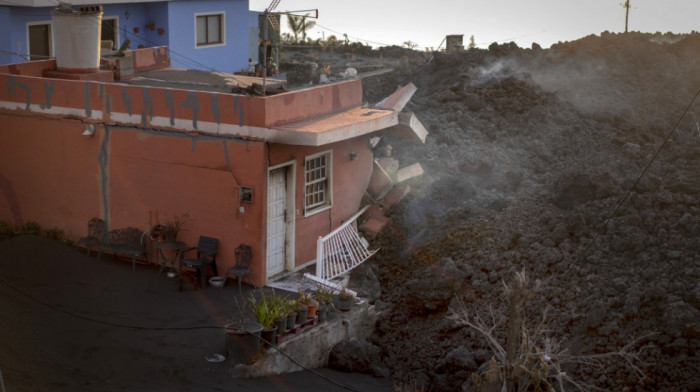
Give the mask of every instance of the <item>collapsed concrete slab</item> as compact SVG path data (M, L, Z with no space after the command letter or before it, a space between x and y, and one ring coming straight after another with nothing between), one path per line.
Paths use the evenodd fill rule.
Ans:
M399 169L399 162L397 159L389 157L382 157L375 160L378 165L389 175L391 179L395 181L397 173Z
M365 220L360 225L357 229L369 237L372 238L378 234L390 221L390 218L385 216L383 210L379 209L378 207L372 206L367 212Z
M385 209L386 209L399 202L410 192L411 188L407 185L403 186L399 186L394 188L385 196L383 200L380 201L380 205Z
M422 175L424 172L422 167L420 163L415 163L411 165L400 169L396 172L396 182L401 183L409 179Z
M414 113L410 112L403 112L398 114L398 124L383 130L384 133L391 136L416 142L425 143L428 132L424 126Z
M413 83L409 83L396 91L375 105L375 108L392 110L396 112L401 112L405 106L410 100L415 92L416 92L417 88Z
M381 199L393 188L394 182L389 174L380 166L376 160L375 160L373 164L373 170L369 185L367 190L373 198L377 199Z

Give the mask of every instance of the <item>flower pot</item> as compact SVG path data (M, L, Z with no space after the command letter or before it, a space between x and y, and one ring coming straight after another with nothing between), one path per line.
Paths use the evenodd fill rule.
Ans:
M139 27L134 27L133 29L134 33L138 33L140 31Z
M273 324L270 328L264 329L261 332L261 336L263 340L263 347L270 347L270 345L272 345L276 344L276 340L277 330L278 328L276 324Z
M164 33L164 29L162 28L158 28L158 30L157 30L159 35L162 35Z
M297 311L297 321L296 319L297 324L302 324L306 323L307 320L308 308L307 306L300 306L296 309Z
M218 288L223 289L224 286L226 282L226 277L216 276L209 278L209 284L214 287Z
M276 319L275 320L275 324L277 327L277 335L281 335L285 333L287 329L287 316L283 316Z
M338 309L342 311L349 311L354 303L354 298L350 296L338 296Z
M287 329L290 331L292 331L295 327L297 317L297 313L295 312L291 312L291 313L287 315Z
M322 322L326 321L328 312L328 305L324 304L320 304L317 311L318 317L318 322Z
M225 326L225 337L228 356L229 360L234 364L241 364L246 363L258 354L262 326L256 322L248 321L242 321L229 324Z
M317 303L313 303L306 305L308 306L307 315L307 319L311 319L316 316L318 305Z

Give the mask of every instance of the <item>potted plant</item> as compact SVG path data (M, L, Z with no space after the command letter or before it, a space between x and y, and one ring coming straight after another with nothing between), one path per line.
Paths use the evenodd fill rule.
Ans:
M166 242L177 242L180 231L184 231L184 226L186 222L187 215L182 215L180 216L175 216L170 219L166 220L162 225L162 234L164 237Z
M333 292L329 289L322 285L318 285L315 293L314 294L315 299L319 302L318 310L319 322L324 322L327 318L327 314L334 308L333 301Z
M241 320L225 325L225 337L228 357L233 365L248 363L258 354L259 350L262 327L260 324L251 320Z
M306 323L308 315L308 308L305 304L301 304L298 300L293 302L292 306L297 315L296 320L296 324L300 324L302 325Z
M253 312L258 322L262 327L261 337L266 345L270 344L274 344L276 336L277 326L274 322L278 315L278 309L275 309L271 301L267 298L263 292L257 300L252 294L250 300Z
M310 295L306 293L301 289L299 292L298 304L305 305L307 308L307 319L313 319L316 315L319 303Z
M150 238L152 241L156 241L161 242L165 241L165 236L164 231L165 229L165 225L161 224L155 224L151 229L149 233L150 233Z
M287 329L287 325L288 315L291 309L289 305L289 301L287 300L287 296L282 297L282 296L277 295L275 291L273 290L270 300L271 306L276 309L277 316L274 321L274 322L277 327L277 334L281 335L285 333Z
M295 300L289 300L286 307L287 311L287 327L288 331L292 331L295 328L296 324L297 317L296 306L297 305Z
M354 295L345 288L343 288L338 295L338 309L342 311L349 311L354 304L355 300Z

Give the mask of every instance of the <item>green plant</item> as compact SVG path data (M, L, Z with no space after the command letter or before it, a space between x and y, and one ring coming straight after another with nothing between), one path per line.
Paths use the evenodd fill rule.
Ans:
M277 316L276 318L285 317L290 313L292 309L289 304L288 295L282 296L278 295L273 289L271 296L269 300L271 307L276 310Z
M36 222L33 221L29 221L22 225L22 226L19 231L20 236L21 235L39 235L41 231L41 229L40 225Z
M250 300L252 304L252 309L255 316L258 322L262 325L263 329L267 329L271 328L274 323L275 319L279 317L279 308L274 307L271 301L266 297L264 291L257 300L252 294Z
M332 304L334 295L332 290L320 284L317 287L316 291L314 294L314 296L318 302L328 304Z
M63 239L65 235L65 231L62 229L54 228L50 228L52 229L45 229L43 232L43 236L50 239L57 240L59 241Z
M354 294L345 288L344 288L339 292L338 296L341 298L350 298L354 299L355 298Z
M172 242L177 241L178 236L180 232L185 231L184 227L189 217L186 213L185 215L175 216L167 220L162 223L163 228L162 232L166 239L168 241Z
M0 221L0 241L6 239L8 239L14 236L14 231L11 225L3 221Z
M297 301L299 304L307 306L311 305L313 306L314 305L318 306L318 302L309 294L303 291L304 290L299 290L299 297Z

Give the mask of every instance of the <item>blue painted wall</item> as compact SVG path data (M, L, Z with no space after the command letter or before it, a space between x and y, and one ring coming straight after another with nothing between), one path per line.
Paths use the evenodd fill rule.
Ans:
M248 68L250 13L248 0L183 0L159 2L103 5L103 17L118 17L119 39L118 48L128 36L131 42L130 48L161 46L169 46L172 66L177 67L228 72L237 71ZM24 61L24 57L1 52L18 52L27 56L27 44L26 23L36 21L51 21L50 11L55 7L44 7L40 8L0 6L0 65ZM199 48L195 44L195 13L225 11L225 45ZM151 21L156 25L152 31L148 26ZM163 34L158 33L159 28L163 28ZM130 18L125 19L127 10ZM17 41L21 49L17 49ZM136 26L138 32L133 31Z
M49 11L53 8L49 7L34 8L26 7L10 7L0 6L0 52L0 64L5 64L25 61L25 56L28 57L27 33L27 28L26 24L30 22L50 22L51 18ZM19 53L20 55L13 54L5 52Z
M169 26L178 26L171 31L169 44L171 57L171 64L176 67L233 72L248 68L249 49L248 45L249 7L248 0L203 0L199 1L168 2ZM225 45L221 46L203 47L197 48L195 42L195 13L208 12L216 12L225 11Z

